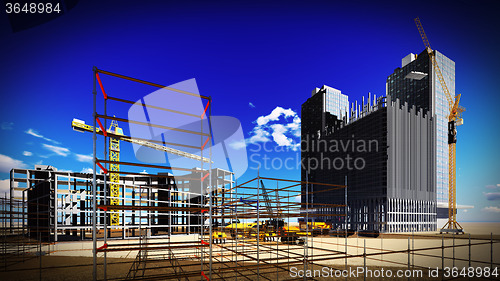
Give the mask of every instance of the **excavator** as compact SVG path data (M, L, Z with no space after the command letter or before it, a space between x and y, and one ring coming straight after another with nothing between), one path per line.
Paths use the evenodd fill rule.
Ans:
M257 238L264 241L274 241L277 236L278 231L284 227L285 227L285 221L281 218L272 218L258 223L256 222L247 223L247 222L234 221L225 227L225 232L229 232L232 238L236 238L246 236L246 237ZM262 180L260 182L262 187L265 206L267 211L267 215L273 214L268 192ZM279 207L278 193L276 190L276 196L278 203L278 214L282 214ZM250 205L250 204L241 198L240 197L240 202L243 202ZM257 201L252 201L252 203L260 203Z
M283 243L302 245L305 243L305 237L313 235L328 233L330 225L323 222L319 222L309 223L310 231L303 229L303 227L288 225L282 217L282 212L279 197L278 190L275 190L277 217L268 219L261 222L243 223L239 221L234 221L225 227L225 232L230 233L231 237L234 238L246 236L246 237L257 238L263 241L276 241L276 238ZM267 214L274 214L268 192L262 180L260 182L262 188Z
M261 230L259 231L261 236L264 241L273 241L276 236L278 231L284 227L285 227L285 223L281 216L281 211L278 192L276 189L275 194L276 198L277 210L278 217L269 219L264 221L261 225ZM262 180L260 180L263 192L264 199L267 211L269 215L274 214L271 206L268 192Z

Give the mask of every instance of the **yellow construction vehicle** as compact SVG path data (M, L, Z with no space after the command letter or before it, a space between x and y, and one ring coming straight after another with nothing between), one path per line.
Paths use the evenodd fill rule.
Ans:
M229 224L224 228L225 232L229 233L232 238L235 238L239 236L243 236L246 234L250 233L250 230L257 224L255 223L242 223L238 221Z
M221 244L226 242L227 236L225 232L221 231L212 231L212 238L214 242L214 243L219 244L217 243Z
M277 233L280 238L281 242L289 244L296 244L301 245L305 243L305 237L309 236L311 233L306 232L301 230L300 227L296 226L291 226L285 225L279 229Z
M313 235L324 235L328 234L331 228L331 224L328 224L324 222L308 222L307 224L303 222L302 222L298 225L300 225L300 229L303 230L310 229L308 230L312 231Z

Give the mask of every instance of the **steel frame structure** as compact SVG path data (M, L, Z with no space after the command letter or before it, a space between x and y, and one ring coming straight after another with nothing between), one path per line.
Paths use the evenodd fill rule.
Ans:
M94 84L93 88L94 106L93 147L94 170L93 179L93 186L97 186L97 165L106 173L110 171L104 167L108 164L141 167L146 167L168 171L169 170L178 170L190 172L199 179L200 193L200 208L191 209L186 210L186 207L172 206L168 207L169 211L190 212L199 212L201 213L200 240L203 235L204 230L203 223L203 213L200 209L205 203L206 197L204 193L205 184L211 188L212 186L211 149L211 134L210 120L212 103L210 97L197 94L182 90L176 89L134 78L102 70L94 66L93 73ZM132 162L127 162L99 159L97 155L97 123L101 124L100 119L105 120L105 125L107 120L117 121L152 127L161 128L165 130L174 131L200 136L200 143L198 148L200 151L200 162L199 169L194 168L190 169L179 167L171 167L163 165L154 165ZM144 123L137 120L132 120L111 116L107 114L107 105L108 101L129 104L135 103L121 98L112 97L107 95L100 77L100 74L133 82L152 86L195 97L206 101L204 111L194 114L184 111L175 110L142 102L142 106L170 112L178 114L179 118L187 118L189 116L200 121L200 131L195 131L175 128L151 122ZM110 204L106 201L98 206L96 199L96 188L93 188L93 218L92 222L93 240L93 279L97 281L97 254L100 249L105 249L108 247L107 238L106 212L111 209L111 216L113 216L113 210L118 210L137 209L136 206L124 204L120 205ZM104 210L104 243L100 248L97 245L96 220L97 208ZM97 113L97 83L98 83L104 99L104 114ZM208 191L208 204L210 221L212 221L212 191ZM140 229L142 226L142 215L143 206L138 206L139 214ZM208 169L204 169L204 153L208 152ZM106 279L106 252L104 252L104 262L103 267L104 279ZM140 243L146 242L151 233L146 233L146 239L143 239L141 229L140 231L141 235ZM106 133L104 136L104 156L107 155L106 147L107 139ZM203 120L208 120L209 128L203 128ZM151 209L154 212L161 211L161 206ZM209 235L212 235L212 224L210 224L208 229ZM176 143L173 145L182 146L182 143ZM119 174L127 174L127 172L120 171ZM106 186L106 175L103 182ZM201 262L202 266L204 262L202 258ZM208 263L211 265L211 258ZM210 258L212 253L210 248ZM142 251L138 252L141 256ZM104 128L100 129L104 132ZM142 192L142 188L138 192Z
M190 218L197 215L191 215L190 209L201 210L202 204L187 200L191 197L196 198L202 194L189 191L189 185L193 176L176 177L176 182L171 176L142 174L138 175L123 175L118 184L122 196L116 198L120 205L129 205L131 209L122 209L118 210L120 225L114 226L108 226L108 238L138 239L139 228L148 229L153 236L163 237L173 234L191 234L201 227L201 223L193 223ZM78 240L84 240L91 237L92 174L70 172L51 170L21 169L12 169L11 174L11 181L15 183L11 187L13 210L10 214L9 224L17 226L12 228L13 233L29 232L28 220L37 214L28 212L26 204L20 204L28 201L28 190L36 187L38 182L46 182L51 186L50 190L45 194L51 197L50 207L47 211L51 219L43 229L51 237L51 241L57 242L65 239ZM214 169L212 181L221 189L225 185L231 187L232 173L219 169ZM104 175L100 173L97 177L97 202L104 202ZM97 215L98 221L96 227L100 238L104 229L104 209L97 209ZM48 180L37 178L35 174L42 172L51 173ZM140 223L140 211L145 219ZM179 210L168 208L177 205ZM180 211L181 207L185 210Z

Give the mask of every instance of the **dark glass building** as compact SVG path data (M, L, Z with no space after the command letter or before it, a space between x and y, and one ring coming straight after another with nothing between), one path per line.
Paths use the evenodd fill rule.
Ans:
M418 110L422 109L424 113L433 118L436 133L434 138L436 149L435 161L436 175L435 183L436 187L436 197L438 208L438 227L440 227L447 221L448 215L447 207L448 205L448 188L449 184L448 161L448 125L449 105L444 92L438 78L434 71L432 63L426 50L417 55L411 54L402 59L401 67L396 68L392 74L388 76L386 83L386 93L394 100L399 99L403 105L406 101L410 107L415 106ZM435 57L443 75L444 80L451 95L455 97L455 63L438 51L434 50Z
M325 110L320 92L307 100L302 106L302 136L301 155L303 165L301 175L303 181L343 185L347 181L347 220L348 228L359 230L375 230L383 232L420 231L432 231L436 229L436 213L434 175L434 146L432 141L433 127L431 118L415 107L410 107L406 104L400 105L399 100L391 101L391 96L376 98L369 95L367 102L352 105L349 112L345 112L341 120ZM320 191L332 188L311 184L302 186L302 202L309 202L309 208L318 214L315 218L332 224L333 228L344 228L344 216L331 216L345 214L345 207L324 207L324 204L336 204L343 205L345 201L345 189Z

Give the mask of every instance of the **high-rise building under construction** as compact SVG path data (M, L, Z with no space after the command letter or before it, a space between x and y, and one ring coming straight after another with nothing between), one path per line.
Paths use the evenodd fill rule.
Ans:
M343 185L347 179L347 192L343 189L334 189L312 184L302 185L302 202L310 203L308 212L315 213L312 217L332 224L333 228L345 228L347 219L347 228L358 230L387 232L436 231L436 226L435 154L434 127L432 118L423 110L387 96L377 98L371 94L359 104L352 104L348 112L344 111L341 118L326 111L324 99L325 92L317 92L302 105L301 158L303 164L301 173L302 181ZM324 207L336 203L339 207Z
M421 109L435 120L434 123L436 135L433 138L436 148L435 162L436 174L435 182L437 199L438 227L442 227L446 223L448 216L449 172L448 167L449 163L448 142L448 116L450 109L444 92L441 84L438 79L426 50L417 55L411 53L402 59L401 67L396 68L392 74L387 78L386 85L386 91L393 99L399 99L402 103L406 102L411 106L415 105L417 109ZM440 68L449 91L452 96L455 96L455 62L448 58L438 51L434 50L435 57Z
M428 53L426 49L418 55L410 54L402 59L401 66L396 68L388 77L386 83L386 97L381 98L369 97L360 104L354 102L347 110L343 104L335 108L327 107L327 91L315 89L312 96L302 106L302 162L308 164L302 168L302 180L342 184L348 179L347 205L347 217L348 227L356 229L370 229L388 232L434 230L443 226L448 219L448 197L449 187L448 122L449 106L444 92L431 63ZM321 193L313 192L314 186L303 187L302 201L317 204L326 201L344 204L346 197L343 192L335 191ZM455 96L455 63L438 51L433 51L451 95ZM379 145L377 151L346 145L350 140L350 144L375 142ZM341 207L331 210L324 210L318 205L312 210L341 216L346 210ZM339 227L345 227L343 218L338 218L325 216L323 220L330 220ZM345 149L332 149L339 141ZM312 193L306 198L306 190Z

